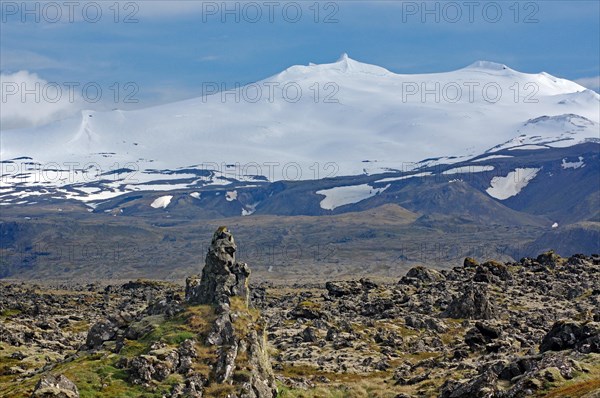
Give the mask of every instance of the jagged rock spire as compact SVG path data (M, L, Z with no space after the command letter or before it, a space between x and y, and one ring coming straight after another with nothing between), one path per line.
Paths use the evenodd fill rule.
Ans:
M226 227L222 226L215 231L207 254L201 279L195 276L186 279L186 300L191 303L200 304L229 304L229 298L235 296L242 297L247 304L249 296L248 281L250 270L246 263L235 262L235 254L237 247L232 234Z
M217 383L234 385L236 392L227 396L233 398L273 398L277 396L277 389L268 354L264 319L254 319L248 310L249 290L248 285L250 270L247 264L235 261L236 244L232 235L225 226L218 228L213 235L210 247L206 256L206 262L201 277L189 277L186 281L186 300L193 304L208 304L215 305L216 318L206 339L206 344L217 347L217 358L213 370L213 377ZM246 302L246 309L230 305L231 297L240 297ZM249 373L244 376L243 380L239 380L234 377L235 370L248 369Z

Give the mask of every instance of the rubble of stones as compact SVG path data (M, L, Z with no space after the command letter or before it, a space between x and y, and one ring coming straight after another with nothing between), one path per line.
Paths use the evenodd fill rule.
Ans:
M485 262L481 264L471 258L466 259L463 266L441 271L419 266L413 268L395 284L377 284L365 279L350 281L327 282L324 286L298 286L286 292L268 285L253 291L254 300L268 320L268 340L278 351L272 362L276 370L289 369L293 366L314 366L315 374L389 372L391 385L412 386L411 393L397 396L452 397L519 397L534 394L547 383L571 380L576 373L600 372L600 347L600 257L577 255L565 259L549 251L534 259L526 258L514 263ZM318 376L284 380L290 386L311 386L323 380ZM427 381L445 381L432 389Z
M11 365L0 365L0 375L17 380L40 377L31 397L79 397L75 384L52 369L94 351L119 353L125 341L140 339L155 330L157 323L177 315L189 304L211 304L215 311L209 335L186 340L173 348L157 342L147 354L130 359L124 357L118 365L127 372L131 385L149 386L176 373L184 380L173 387L169 397L201 397L210 383L228 383L238 386L238 397L266 398L276 396L275 383L299 390L336 384L335 375L356 374L358 378L380 376L399 397L533 397L550 383L566 382L577 376L600 370L600 257L581 255L562 258L552 252L510 263L482 262L467 257L463 266L444 271L417 265L397 281L376 283L368 279L332 281L319 285L298 284L287 286L265 283L248 287L249 268L235 261L235 243L226 236L213 240L213 251L208 253L204 277L189 277L184 294L180 286L150 281L138 281L119 286L69 286L50 288L28 284L0 283L0 357L10 351ZM263 315L242 339L233 332L240 313L229 304L232 297L240 298ZM198 342L215 348L218 354L209 377L196 371ZM253 371L242 379L233 376L234 364L242 357ZM310 369L310 374L296 375L292 369ZM264 330L270 354L260 333Z

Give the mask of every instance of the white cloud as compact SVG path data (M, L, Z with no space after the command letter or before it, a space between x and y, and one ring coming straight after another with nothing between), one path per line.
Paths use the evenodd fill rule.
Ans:
M41 69L58 68L64 68L65 66L56 60L41 54L32 51L24 50L3 50L0 59L0 70L7 71L20 70L25 68L37 70Z
M76 92L70 95L67 87L62 87L40 78L37 74L24 70L11 74L0 74L0 129L3 130L36 126L41 125L73 115L80 109L78 105L80 99Z
M593 77L586 77L578 79L575 80L575 82L589 89L597 91L597 92L600 91L600 76L597 76Z

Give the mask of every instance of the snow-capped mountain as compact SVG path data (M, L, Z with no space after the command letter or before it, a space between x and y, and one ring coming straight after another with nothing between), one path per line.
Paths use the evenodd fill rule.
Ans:
M600 142L600 95L573 82L544 73L526 74L497 63L480 61L462 69L445 73L404 75L391 72L381 67L356 61L345 55L332 64L293 66L272 77L231 91L217 92L218 84L207 84L202 97L135 111L82 112L80 116L31 129L2 131L1 141L2 179L0 185L0 204L29 203L32 197L77 199L93 203L130 192L189 189L243 182L249 186L266 181L297 180L317 180L328 177L369 175L396 171L400 172L468 161L477 158L481 167L487 167L482 153L494 158L496 152L568 147L588 142ZM376 191L367 187L363 190L369 195Z

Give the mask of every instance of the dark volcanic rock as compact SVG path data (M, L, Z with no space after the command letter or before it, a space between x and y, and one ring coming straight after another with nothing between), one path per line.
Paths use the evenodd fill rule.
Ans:
M552 250L549 251L541 254L536 259L539 264L546 266L555 267L559 265L561 265L566 261L563 259L557 254Z
M600 324L593 322L585 324L569 321L559 321L554 324L552 328L544 337L540 345L540 352L553 351L559 351L569 349L576 349L581 352L588 353L593 352L600 353Z
M421 266L417 266L410 269L405 276L401 279L400 284L411 284L417 281L423 283L431 283L438 282L446 278L438 271Z
M235 262L235 252L237 248L233 237L226 227L220 227L214 234L206 258L201 279L196 276L186 278L186 301L192 304L214 304L229 303L229 298L235 296L242 297L248 304L249 298L248 278L250 274L250 269L246 263Z
M358 281L332 281L326 282L325 288L330 296L335 297L341 297L351 295L357 295L370 290L377 288L377 284L376 284L368 279L363 278Z
M494 261L488 261L476 267L476 272L473 278L474 281L477 282L496 283L500 281L507 281L512 279L512 276L505 265L501 263Z
M486 286L475 283L471 283L466 286L463 294L453 300L442 314L443 317L459 319L491 319L495 317L497 312L488 295Z
M327 291L330 296L339 297L350 295L356 295L360 294L363 290L363 285L357 281L333 281L327 282L325 286Z
M468 268L471 267L475 267L480 264L473 258L471 257L466 257L463 263L463 266Z
M102 320L91 327L88 333L86 340L86 344L88 348L94 349L100 347L103 343L107 341L114 340L116 336L118 330L118 326L109 320Z
M496 387L497 375L491 371L487 371L469 382L463 383L457 382L453 380L447 380L441 388L440 398L492 398L496 396Z

